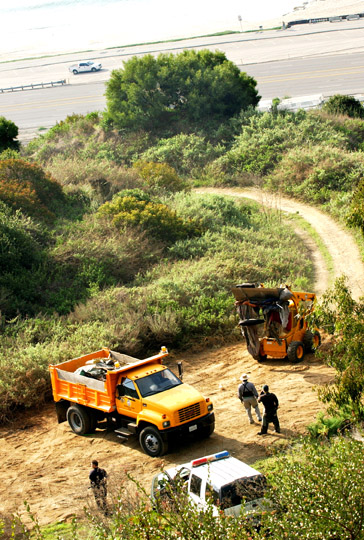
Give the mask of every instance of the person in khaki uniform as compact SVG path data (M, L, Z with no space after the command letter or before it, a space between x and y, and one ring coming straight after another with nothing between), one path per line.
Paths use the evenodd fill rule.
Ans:
M238 388L238 397L243 404L247 413L250 423L250 424L254 424L251 409L253 407L258 420L260 423L262 420L257 400L258 396L257 390L252 382L248 382L248 374L243 374L240 379L242 382Z

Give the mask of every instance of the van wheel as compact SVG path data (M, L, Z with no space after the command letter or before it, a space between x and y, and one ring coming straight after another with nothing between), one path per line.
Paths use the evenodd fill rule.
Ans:
M68 408L67 413L67 420L71 428L75 433L79 435L83 435L90 432L91 424L90 417L87 411L79 405L75 404Z
M75 68L73 71L74 76L75 75L79 73L78 72Z
M289 344L287 351L287 356L289 361L293 363L297 363L303 360L304 355L305 351L304 344L300 341L294 341Z
M160 456L166 453L168 449L168 446L166 442L164 442L159 432L156 428L152 426L148 426L142 430L139 436L139 441L142 448L145 453L151 457L155 457Z

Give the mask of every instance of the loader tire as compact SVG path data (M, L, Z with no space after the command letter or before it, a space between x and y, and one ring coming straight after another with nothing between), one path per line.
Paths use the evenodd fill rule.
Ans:
M259 353L258 360L259 363L265 362L267 359L267 355L262 355L264 354Z
M90 416L86 409L79 405L76 404L69 407L67 411L67 420L73 432L79 435L83 435L90 432L91 428L91 423Z
M309 353L313 353L317 350L321 343L321 337L319 332L318 331L312 332L308 330L305 334L303 338L303 343L305 348L305 352Z
M289 361L293 363L297 363L303 360L303 359L305 352L305 348L303 342L299 341L294 341L289 344L287 351L287 356Z

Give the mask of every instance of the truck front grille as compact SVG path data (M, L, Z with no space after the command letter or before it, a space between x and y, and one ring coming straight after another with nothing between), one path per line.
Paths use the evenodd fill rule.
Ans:
M194 404L189 406L178 410L178 419L179 423L185 422L192 419L197 417L201 415L200 408L200 403L196 403Z

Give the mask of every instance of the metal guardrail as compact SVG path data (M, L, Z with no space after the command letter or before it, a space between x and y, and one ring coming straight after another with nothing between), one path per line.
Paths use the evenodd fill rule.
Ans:
M18 91L31 89L44 88L51 87L59 85L65 85L67 80L63 79L65 80L46 82L48 83L35 83L13 87L5 88L0 88L0 93Z
M295 25L304 24L309 24L323 22L341 22L345 20L350 21L356 20L360 19L364 17L364 13L357 13L353 14L337 16L317 18L303 19L291 21L286 24L286 28L289 28Z

